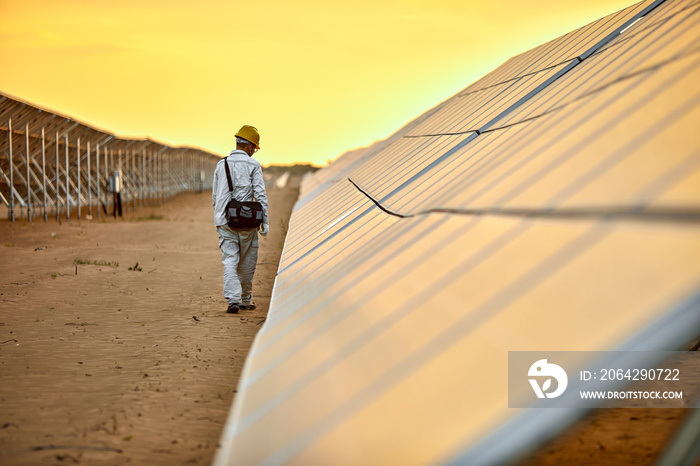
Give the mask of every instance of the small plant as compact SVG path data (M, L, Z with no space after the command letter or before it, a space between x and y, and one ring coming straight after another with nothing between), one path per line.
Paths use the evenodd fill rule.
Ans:
M141 217L141 216L136 219L139 221L160 220L163 220L164 217L161 215L156 215L155 213L151 213L149 216L145 217Z
M116 268L119 267L119 263L115 261L93 261L86 259L75 258L74 265L86 265L107 266Z
M5 243L5 247L15 247L15 243Z
M142 271L142 269L139 265L137 261L136 263L133 267L129 267L129 270L138 271Z

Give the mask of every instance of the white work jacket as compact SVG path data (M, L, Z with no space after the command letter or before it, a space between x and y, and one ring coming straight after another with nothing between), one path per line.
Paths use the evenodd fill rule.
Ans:
M115 170L112 176L109 181L109 191L116 194L121 192L122 183L121 180L122 176L121 175L121 170Z
M232 179L235 197L238 201L245 202L255 200L262 205L264 214L263 223L268 224L268 202L260 163L241 150L233 150L229 157L218 162L214 173L212 189L212 201L214 208L214 222L216 227L226 225L225 210L227 204L231 198L224 165L224 161L227 160Z

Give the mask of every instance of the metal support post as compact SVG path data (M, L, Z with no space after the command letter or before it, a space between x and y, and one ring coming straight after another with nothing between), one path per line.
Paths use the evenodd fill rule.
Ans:
M139 194L139 191L137 187L136 168L136 154L132 148L131 153L131 185L133 188L131 191L131 208L136 210L136 198Z
M46 168L45 145L45 130L42 126L41 138L42 146L42 169L43 191L43 203L44 219L46 223L48 221L47 210L47 203L46 180Z
M129 197L130 191L127 186L126 182L128 170L128 150L124 150L124 169L120 172L121 176L121 185L122 201L123 207L126 213L130 212L129 211ZM120 167L121 169L121 162Z
M60 220L60 208L59 187L60 189L59 180L59 134L57 130L55 140L55 157L56 161L55 174L55 195L56 221L59 222Z
M163 154L159 154L157 162L157 171L158 193L158 202L162 204L164 188L163 175Z
M134 189L133 205L133 209L136 210L137 206L137 197L140 198L140 188L138 184L138 180L136 168L136 154L132 149L132 177Z
M132 209L136 211L137 205L137 199L139 195L138 182L137 173L135 169L135 160L137 155L135 151L131 149L131 163L130 167L131 193Z
M25 138L26 160L26 167L27 177L26 181L27 185L27 210L28 222L32 222L32 214L34 209L32 209L31 186L30 174L29 155L29 132L28 123L25 126Z
M65 171L66 175L65 180L66 209L66 220L70 222L70 210L71 206L70 206L69 183L69 167L70 169L69 160L69 149L68 138L67 134L64 134L65 150Z
M8 121L8 135L9 149L10 171L10 217L12 222L16 221L15 220L14 209L14 178L13 174L14 170L13 163L12 138L12 122L10 118Z
M107 188L105 192L105 206L107 210L107 216L109 216L109 186L110 182L109 173L111 167L110 163L113 159L113 149L109 149L109 151L105 150L104 155L104 166L106 186ZM108 151L109 153L109 163L108 160Z
M82 205L81 200L82 196L81 195L81 167L80 144L80 137L77 140L77 152L76 150L77 156L77 203L78 207L77 218L81 220L81 209Z
M105 151L105 175L107 182L107 186L109 186L109 175L108 173L114 170L114 149L109 149L109 168L107 168L107 154ZM109 207L109 194L107 191L105 194L105 198L108 201L104 204ZM107 212L107 216L109 216L109 212Z
M152 151L148 154L150 155L149 160L149 180L150 182L148 187L149 197L149 202L151 206L154 204L155 190L154 192L155 186L154 168L155 162L154 164L155 156Z
M87 167L88 189L88 215L91 219L92 215L92 208L91 173L90 149L90 143L89 140L86 144Z
M156 195L157 203L161 202L162 193L161 172L161 158L162 154L158 153L156 156L155 164L156 163L155 169L156 183Z
M100 169L100 146L98 143L95 150L96 152L96 185L97 213L98 220L101 216L100 205L101 200L101 196Z
M121 198L122 206L125 204L126 200L126 193L123 173L122 168L122 151L120 148L118 151L118 169L120 177L120 194Z
M162 203L165 197L167 188L166 175L166 165L165 154L162 154L160 158L160 168L159 166L160 171L159 176L160 174L160 202Z
M154 161L155 165L154 168L155 184L156 182L155 189L155 195L156 203L160 203L161 193L161 188L162 184L160 174L161 176L160 163L161 153L157 153Z
M143 208L143 201L146 195L146 177L145 173L146 167L145 159L146 157L144 148L142 149L141 164L141 186L142 192L139 205Z
M146 179L146 206L152 206L153 202L153 190L152 192L153 184L153 153L151 151L147 152L145 179Z
M126 161L126 170L128 174L129 184L128 192L129 194L127 204L127 213L130 209L133 210L135 196L133 176L133 172L131 168L133 163L133 157L134 155L133 150L128 150L128 157ZM131 204L131 206L128 205Z

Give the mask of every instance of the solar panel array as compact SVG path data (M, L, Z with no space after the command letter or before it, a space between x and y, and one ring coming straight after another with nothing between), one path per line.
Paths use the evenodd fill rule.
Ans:
M30 221L40 214L48 221L49 211L58 221L63 214L69 221L72 209L79 219L82 213L93 215L95 206L97 218L111 204L109 188L110 178L116 170L121 170L122 197L125 209L140 207L149 202L159 202L180 192L210 188L213 172L220 156L200 149L189 147L174 147L148 139L123 138L68 117L39 107L0 92L0 200L8 209L8 216L14 221L16 217L25 217Z
M215 464L343 463L420 464L440 462L491 463L513 460L570 426L580 411L507 408L507 351L550 350L677 349L700 334L700 2L696 0L646 0L515 57L373 146L349 152L305 181L290 224L268 317L249 355Z

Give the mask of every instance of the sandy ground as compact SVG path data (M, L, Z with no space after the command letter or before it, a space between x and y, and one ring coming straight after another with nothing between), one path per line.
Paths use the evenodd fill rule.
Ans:
M269 190L271 233L261 240L258 266L254 281L254 299L259 309L234 315L224 313L227 305L222 295L222 267L209 193L182 195L159 206L133 210L122 219L77 220L57 222L0 220L0 465L105 464L211 464L247 353L265 318L288 221L298 190L291 188Z
M690 415L691 409L638 408L634 409L598 409L571 429L540 449L522 464L526 466L548 465L651 465L656 464L686 416Z

